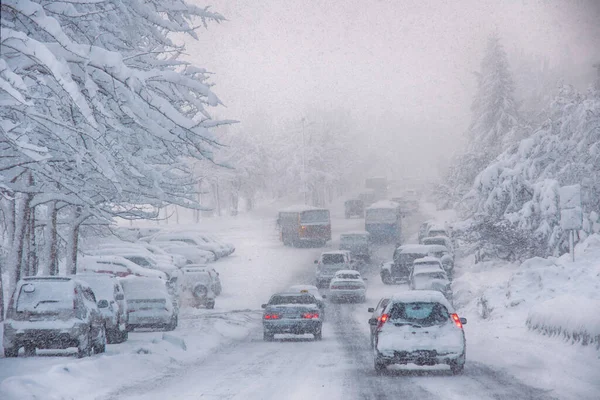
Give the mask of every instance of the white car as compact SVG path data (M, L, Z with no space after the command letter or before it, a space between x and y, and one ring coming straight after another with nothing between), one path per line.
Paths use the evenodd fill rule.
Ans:
M449 366L453 374L461 374L464 368L466 351L466 342L463 327L467 322L465 318L460 318L446 298L440 292L416 290L398 293L391 298L383 313L379 318L370 318L369 323L376 327L374 338L374 367L377 372L383 372L389 365L398 364L415 364L419 366L445 364Z
M168 331L173 330L177 327L178 321L178 310L173 304L173 300L168 292L165 282L159 279L131 276L120 279L127 301L129 320L128 318L127 330L131 331L136 328L160 328Z
M103 273L121 277L132 275L143 277L156 278L166 281L168 280L168 276L164 272L142 267L139 265L120 256L105 256L84 256L80 257L77 266L77 272L99 273Z
M339 250L337 251L328 251L322 253L318 260L315 260L314 263L317 264L315 276L316 280L316 287L327 287L337 271L354 269L355 264L351 257L351 253L346 250Z
M103 315L106 331L107 343L111 344L125 342L128 338L127 324L128 320L127 309L127 304L122 286L116 277L105 274L81 274L79 273L75 276L80 280L84 281L90 286L94 293L98 304L100 313ZM105 301L105 305L100 303Z
M409 280L409 287L413 290L435 290L441 292L450 301L452 301L452 294L451 283L445 271L442 267L438 259L430 257L415 260L413 270L411 273Z
M331 301L351 301L349 300L364 302L366 293L366 286L364 280L361 276L360 273L354 270L338 270L335 274L329 285L330 292L329 293Z
M214 253L202 249L194 245L179 241L158 241L150 243L169 253L176 254L185 257L186 261L186 264L202 264L216 260Z
M214 290L215 286L215 281L211 272L208 268L191 266L183 268L182 293L182 301L186 304L196 307L202 306L212 310L215 305L215 294Z
M213 253L215 259L223 257L229 254L227 248L211 239L207 236L198 232L161 232L151 237L150 243L160 244L158 242L181 242L209 252Z
M171 277L177 277L179 273L178 267L173 264L172 259L167 259L163 257L158 257L143 247L132 243L130 245L106 243L101 243L96 248L85 250L85 253L95 256L120 256L142 267L164 272Z
M209 276L211 281L211 289L217 296L221 294L222 290L222 284L220 278L220 274L213 268L205 264L190 264L182 269L185 276L186 271L187 273L201 270L206 272Z

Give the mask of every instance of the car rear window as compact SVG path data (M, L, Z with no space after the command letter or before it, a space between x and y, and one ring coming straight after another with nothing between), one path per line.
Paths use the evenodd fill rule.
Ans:
M336 274L336 277L340 279L359 279L359 275L357 274L344 273L342 274Z
M322 256L322 260L323 264L340 264L345 262L344 255L342 254L323 254Z
M16 304L16 311L20 312L41 313L39 314L58 312L64 310L72 310L74 294L73 285L68 281L61 282L59 281L50 281L46 282L40 281L35 281L26 283L21 286Z
M302 212L300 219L301 223L329 223L329 211L325 210L313 210L307 211Z
M297 296L273 296L269 302L270 305L299 304L315 304L316 300L314 296L307 294Z
M395 324L403 324L401 323L413 324L421 326L429 326L438 325L444 323L448 320L449 316L447 309L442 304L431 302L414 302L412 303L394 303L389 312L389 320Z

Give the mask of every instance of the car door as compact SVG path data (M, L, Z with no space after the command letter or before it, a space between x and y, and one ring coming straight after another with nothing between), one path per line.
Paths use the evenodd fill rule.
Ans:
M375 319L379 320L384 310L389 303L390 299L388 298L382 298L378 304L377 305L371 316L372 320L374 317ZM371 344L373 345L374 341L374 337L376 330L377 326L375 325L370 325L371 337Z

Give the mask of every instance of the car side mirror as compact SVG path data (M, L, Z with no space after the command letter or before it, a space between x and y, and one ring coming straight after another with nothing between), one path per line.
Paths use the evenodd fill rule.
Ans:
M267 304L262 304L261 306L264 310L267 306Z
M467 323L467 319L463 317L462 317L459 319L462 325L466 325Z
M368 321L370 326L375 326L379 323L378 322L377 318L370 318Z
M124 300L125 296L124 298L124 294L120 293L116 295L115 298L117 300Z
M368 312L371 313L375 311L375 309L371 307L372 308L368 308Z
M97 302L97 307L100 308L108 308L109 306L109 304L107 300L101 300Z

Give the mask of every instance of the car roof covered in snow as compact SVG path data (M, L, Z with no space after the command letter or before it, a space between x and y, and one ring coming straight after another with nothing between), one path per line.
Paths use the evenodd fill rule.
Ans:
M338 254L347 254L350 252L347 250L333 250L329 251L326 251L321 253L321 255Z
M431 245L415 244L409 244L405 245L399 246L397 250L401 253L408 254L412 253L423 254L427 254L430 250Z
M376 202L371 205L367 208L367 210L372 209L395 209L401 206L400 205L400 204L396 202L388 200L383 200Z
M429 264L434 263L440 265L441 263L439 259L435 257L427 256L426 257L415 259L413 262L413 264L417 265L418 264Z
M447 241L450 239L446 236L438 235L434 236L429 236L422 239L423 241L430 240L443 240Z
M411 290L403 292L399 292L395 294L391 297L390 301L386 309L390 307L393 303L402 303L425 302L432 302L439 303L445 306L450 313L454 313L454 309L447 299L444 296L441 292L432 290Z
M327 209L315 207L307 205L293 205L280 209L279 212L299 212L315 210L325 210Z
M292 292L306 290L318 291L318 289L316 286L312 285L302 284L298 284L300 285L293 285L288 288L287 292Z
M439 266L428 264L422 264L420 265L415 265L415 267L413 270L413 275L427 274L432 273L437 273L441 272L445 273L445 271Z

